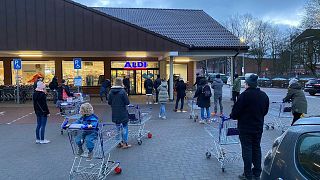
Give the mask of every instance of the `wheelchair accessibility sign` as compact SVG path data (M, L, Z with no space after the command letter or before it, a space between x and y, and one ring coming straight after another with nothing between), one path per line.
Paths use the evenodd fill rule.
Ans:
M74 65L74 69L81 69L82 67L82 59L80 58L75 58L73 59Z
M19 70L22 69L21 60L22 59L13 59L13 63L14 67L15 70Z

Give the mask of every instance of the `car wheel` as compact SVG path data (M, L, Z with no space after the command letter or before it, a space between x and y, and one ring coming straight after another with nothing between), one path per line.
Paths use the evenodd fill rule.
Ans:
M308 93L312 96L315 96L316 93L312 92L310 92Z

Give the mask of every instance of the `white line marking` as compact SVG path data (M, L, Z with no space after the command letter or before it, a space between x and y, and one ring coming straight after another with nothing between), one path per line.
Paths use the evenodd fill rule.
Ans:
M29 116L30 115L34 114L32 113L33 112L29 113L12 121L6 124L8 124L9 125L22 119Z
M0 111L0 116L3 116L5 112L5 111L1 112Z

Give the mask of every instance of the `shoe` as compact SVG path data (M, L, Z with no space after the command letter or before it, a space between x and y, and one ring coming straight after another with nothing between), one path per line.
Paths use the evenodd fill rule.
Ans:
M79 147L77 154L79 156L81 156L84 152L83 148L81 147Z
M127 143L125 143L122 147L122 149L126 149L131 147L133 146Z
M159 113L159 118L163 118L162 117Z
M36 144L40 144L40 140L37 139L36 142Z
M250 177L245 176L244 172L243 174L242 174L237 177L241 180L252 180L252 178Z
M163 119L167 119L165 115L163 118Z
M158 104L156 101L154 104Z
M254 175L253 180L260 180L260 176L255 176Z
M177 112L177 109L174 109L174 112Z
M44 139L45 140L40 140L40 144L47 144L51 142L51 141Z
M205 124L204 120L200 120L199 123L201 124Z
M92 160L93 156L93 151L89 152L88 151L88 155L87 160Z
M149 102L146 102L146 104L149 104Z

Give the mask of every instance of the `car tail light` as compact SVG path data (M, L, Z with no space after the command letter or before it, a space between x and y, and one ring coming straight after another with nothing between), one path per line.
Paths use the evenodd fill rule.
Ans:
M314 84L314 86L320 86L320 84Z

